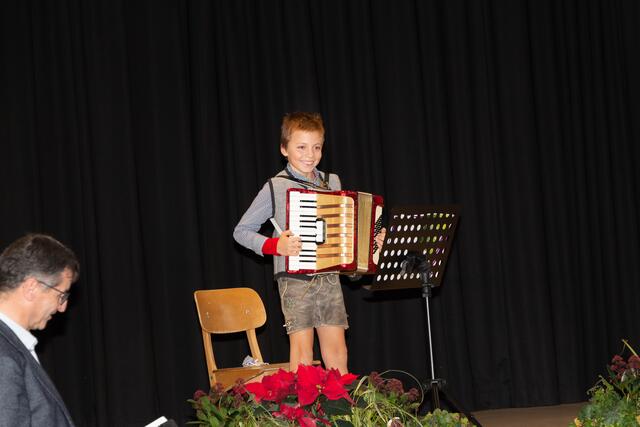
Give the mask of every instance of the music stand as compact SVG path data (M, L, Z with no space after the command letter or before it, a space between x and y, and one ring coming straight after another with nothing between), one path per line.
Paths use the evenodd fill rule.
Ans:
M393 208L389 216L390 222L378 264L376 275L368 289L374 291L413 288L422 288L422 295L425 299L431 374L426 393L431 392L433 409L440 408L440 395L449 402L456 412L462 413L475 425L480 426L479 422L468 412L462 409L443 389L446 383L444 379L435 377L429 301L432 296L432 289L441 285L453 238L459 217L459 207L455 205L441 205L439 206L410 206Z

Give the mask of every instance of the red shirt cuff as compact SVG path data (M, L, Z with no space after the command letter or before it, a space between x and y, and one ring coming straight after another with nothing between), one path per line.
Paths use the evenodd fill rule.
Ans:
M277 246L279 239L279 237L276 237L272 238L268 238L264 243L262 247L262 250L263 254L268 255L280 255L277 251Z

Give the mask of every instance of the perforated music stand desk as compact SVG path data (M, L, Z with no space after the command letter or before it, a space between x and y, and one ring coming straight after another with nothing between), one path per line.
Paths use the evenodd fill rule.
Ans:
M368 288L373 291L380 290L414 288L420 288L424 285L420 274L408 272L402 273L402 263L408 255L413 254L422 255L427 259L429 268L428 275L428 283L431 288L441 285L459 216L459 205L440 205L438 206L410 206L393 208L389 216L390 221L374 279Z

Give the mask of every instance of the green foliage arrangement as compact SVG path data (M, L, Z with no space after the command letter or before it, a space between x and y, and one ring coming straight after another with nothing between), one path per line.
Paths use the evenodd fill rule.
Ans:
M614 356L608 368L609 374L608 378L601 377L594 387L589 391L590 397L589 403L581 409L579 415L574 421L572 427L621 427L640 426L640 358L627 341L623 340L624 346L631 353L626 361L621 355Z
M336 417L339 420L345 420L353 427L380 426L386 425L395 427L406 426L464 426L469 425L469 421L464 416L438 409L431 413L421 416L417 415L418 409L421 404L420 394L415 387L404 393L402 382L394 378L386 379L376 372L372 372L369 376L365 376L360 379L351 393L354 401L350 414Z
M189 402L196 411L196 420L188 423L208 427L231 426L243 427L266 426L293 426L314 427L318 426L353 427L372 426L405 427L423 426L454 427L471 425L464 416L439 409L425 415L418 415L421 394L415 388L405 392L401 382L395 378L387 379L375 372L359 379L353 374L342 375L336 370L325 370L320 367L300 365L296 374L281 370L274 374L263 378L261 382L244 384L240 382L227 392L219 384L208 393L197 391Z

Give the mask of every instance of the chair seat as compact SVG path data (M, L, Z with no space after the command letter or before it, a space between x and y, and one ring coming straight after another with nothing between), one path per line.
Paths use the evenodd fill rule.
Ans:
M224 368L212 370L212 376L215 382L223 384L226 390L232 389L238 379L242 379L245 383L261 381L262 377L274 374L281 369L289 372L289 363L275 363L258 366ZM317 359L311 362L313 366L317 366L321 364Z
M289 371L289 363L277 363L258 366L242 367L223 368L212 370L212 374L215 382L223 384L226 391L232 388L237 380L241 379L246 383L260 381L264 375L270 375L275 373L280 369Z

